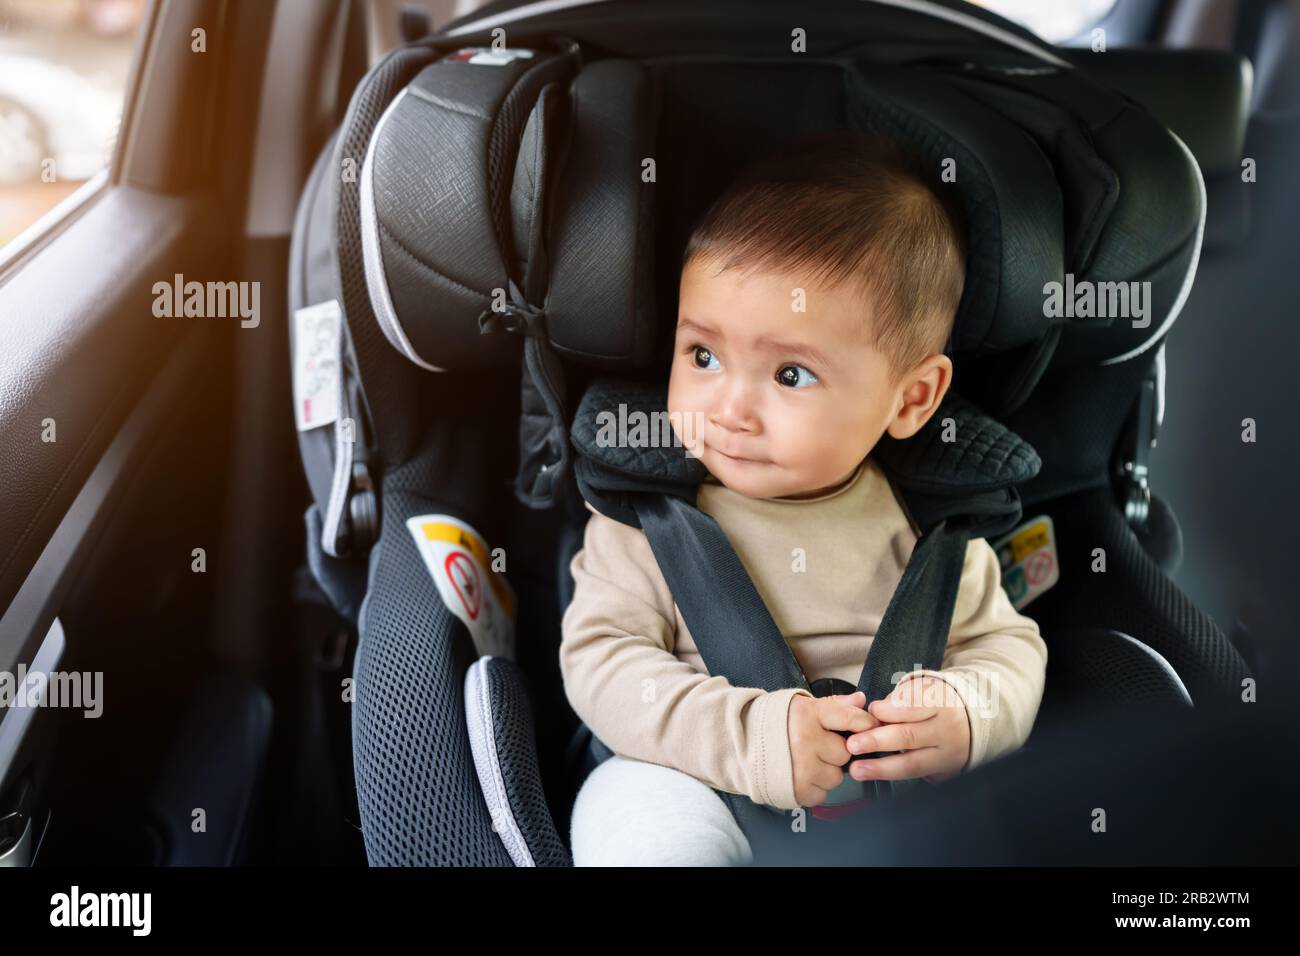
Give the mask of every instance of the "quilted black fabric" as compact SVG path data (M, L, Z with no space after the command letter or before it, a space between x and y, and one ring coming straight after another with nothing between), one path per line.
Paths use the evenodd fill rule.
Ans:
M1023 439L984 413L972 403L950 389L929 421L911 438L901 441L886 434L874 451L895 478L910 488L941 493L957 489L977 491L1018 484L1034 476L1042 466L1039 456ZM953 441L945 441L949 418L953 423Z
M571 438L579 453L617 474L692 487L704 479L707 471L698 459L689 455L673 434L671 444L663 445L663 423L666 419L667 386L610 379L599 379L591 384L582 398L571 429ZM646 416L647 433L658 441L646 447L631 447L601 442L602 421L612 414L615 423L625 419L630 423L634 414Z

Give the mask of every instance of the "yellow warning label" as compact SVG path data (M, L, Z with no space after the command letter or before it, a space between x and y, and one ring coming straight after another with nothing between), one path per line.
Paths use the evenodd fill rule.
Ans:
M421 524L421 529L426 539L432 541L444 541L459 545L467 549L487 574L488 582L507 614L512 617L515 613L513 596L492 568L490 554L485 543L478 535L446 522L429 521Z
M1047 546L1050 542L1050 534L1046 522L1039 520L1014 536L1010 542L1013 550L1014 560L1018 562L1031 553Z

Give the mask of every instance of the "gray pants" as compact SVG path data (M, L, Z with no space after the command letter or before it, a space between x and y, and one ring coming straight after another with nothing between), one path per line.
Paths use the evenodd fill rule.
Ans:
M725 803L706 783L673 768L614 755L597 766L583 783L573 807L570 833L574 866L731 866L752 863L753 855L748 841Z

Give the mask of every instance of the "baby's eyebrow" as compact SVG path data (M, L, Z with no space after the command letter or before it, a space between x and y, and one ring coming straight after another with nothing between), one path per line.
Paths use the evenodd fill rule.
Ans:
M833 363L818 349L809 344L780 340L767 335L756 338L754 343L755 347L773 352L796 356L812 363L832 368ZM705 335L715 336L719 334L717 329L683 315L678 322L678 331L695 331Z
M717 329L687 317L684 316L679 319L678 326L678 331L686 331L693 330L705 335L718 335Z
M755 342L756 347L769 349L769 351L792 355L829 368L833 363L820 351L809 344L777 340L770 336L760 336Z

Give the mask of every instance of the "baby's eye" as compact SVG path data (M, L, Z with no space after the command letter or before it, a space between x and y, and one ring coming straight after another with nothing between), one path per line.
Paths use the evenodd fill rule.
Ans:
M700 346L695 346L693 349L695 363L697 367L705 369L710 369L718 367L716 364L716 358L710 350ZM700 358L702 354L705 358L706 365L700 365Z
M817 382L817 377L808 369L799 365L784 365L778 371L776 376L777 382L792 388L806 387ZM800 373L807 377L801 378Z

